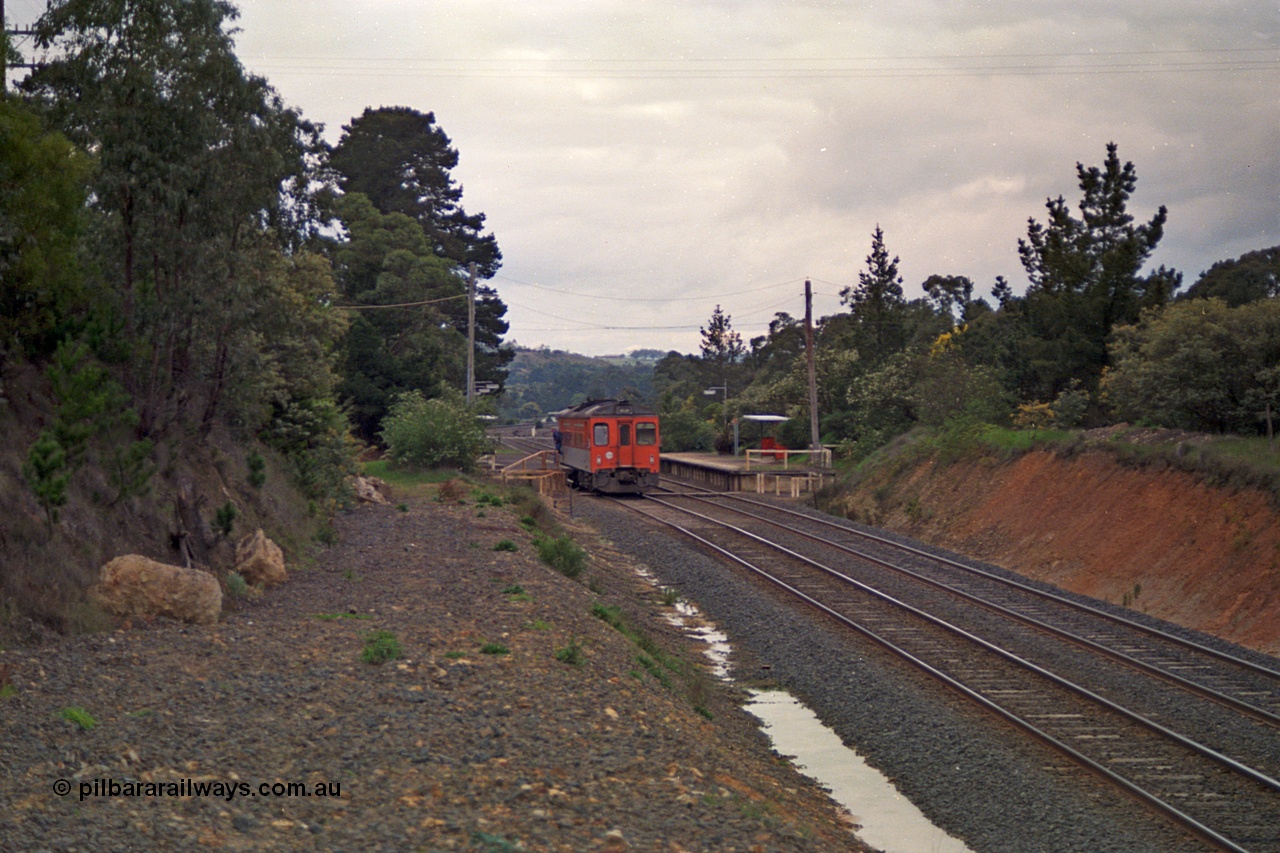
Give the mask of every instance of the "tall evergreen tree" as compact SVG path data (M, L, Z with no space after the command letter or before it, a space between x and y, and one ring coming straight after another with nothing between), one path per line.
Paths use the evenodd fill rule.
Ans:
M745 353L745 346L739 333L733 330L730 316L724 313L720 305L716 305L706 327L699 327L702 338L701 351L704 360L720 365L732 365L741 361Z
M490 279L500 267L502 257L493 234L483 234L484 214L469 215L461 206L463 188L456 184L450 172L457 166L459 157L446 133L435 121L434 113L423 113L407 107L384 107L377 109L370 108L344 128L344 132L329 161L338 174L342 191L363 193L383 213L401 213L419 221L437 253L464 268L476 262L479 278Z
M1135 322L1142 308L1166 303L1180 284L1181 275L1163 267L1146 276L1139 273L1161 239L1168 212L1163 205L1147 224L1136 224L1127 206L1136 185L1136 171L1132 163L1121 164L1116 143L1107 144L1107 159L1101 168L1076 164L1082 198L1079 204L1080 218L1074 217L1062 196L1047 201L1048 219L1045 226L1030 218L1027 239L1019 241L1019 255L1030 282L1024 302L1031 370L1024 384L1030 394L1046 397L1063 390L1072 379L1080 379L1093 388L1106 362L1106 340L1115 324Z
M905 345L903 280L898 271L899 257L890 259L882 230L878 224L873 232L871 254L866 257L866 268L858 273L858 285L845 287L841 292L842 302L852 309L854 338L850 345L858 351L863 359L873 363L878 363L901 349Z

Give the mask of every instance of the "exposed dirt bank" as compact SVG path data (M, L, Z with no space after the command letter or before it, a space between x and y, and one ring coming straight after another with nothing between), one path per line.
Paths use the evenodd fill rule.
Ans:
M1123 466L1105 451L1087 451L1067 460L1046 452L1032 452L1008 463L987 459L942 465L929 461L887 480L873 477L855 493L839 500L851 516L866 520L874 514L874 523L1080 593L1131 606L1146 613L1271 654L1280 654L1280 522L1265 493L1212 488L1183 472L1142 470Z

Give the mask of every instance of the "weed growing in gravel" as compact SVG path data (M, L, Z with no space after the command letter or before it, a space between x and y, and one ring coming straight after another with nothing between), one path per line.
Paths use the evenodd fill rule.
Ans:
M361 659L365 662L372 664L380 664L387 661L401 658L403 653L399 642L391 632L383 630L376 630L365 636Z
M530 602L533 600L532 596L525 591L524 588L517 584L513 584L508 586L502 590L503 594L508 596L508 600L514 602Z
M354 581L358 581L362 579L361 576L357 575L352 569L346 569L342 572L344 580Z
M403 513L409 513L409 506L405 503L398 503L396 509Z
M228 572L226 579L228 590L233 596L240 597L247 595L249 591L249 587L244 577L237 572Z
M507 539L503 539L493 546L494 551L516 552L518 549L517 545L512 541Z
M487 642L482 645L480 650L482 654L497 655L502 655L509 654L509 649L504 645L494 642Z
M545 563L570 579L577 579L586 568L587 553L568 536L562 536L555 539L537 539L536 544L540 558Z
M584 664L586 660L585 654L581 645L576 638L571 638L569 643L566 647L556 650L554 654L556 659L564 663L575 666L580 666Z
M541 619L536 619L528 626L534 630L546 631L550 629L550 624Z
M524 848L508 840L504 836L480 832L474 832L471 840L485 853L511 853Z
M636 659L638 663L665 687L672 688L672 683L666 672L651 658L644 654L639 654Z
M490 506L499 507L503 506L506 502L503 497L493 495L484 491L473 492L473 499L478 506Z
M334 546L337 542L337 533L331 525L326 523L319 527L312 538L318 543L327 546Z
M342 612L344 613L329 613L315 614L315 618L326 621L342 619L363 620L368 620L372 618L371 614L353 613Z
M694 711L709 720L714 720L714 714L701 705L694 705Z
M674 606L680 597L679 591L673 587L662 587L662 601L664 605L670 607Z
M451 660L456 660L461 659L466 657L466 653L461 651L450 651L445 654L444 657Z
M82 731L88 731L94 728L97 724L96 719L87 711L83 707L74 706L65 708L59 713L63 720L76 724Z
M527 530L531 531L537 527L537 522L531 515L524 515L519 520L519 524Z
M0 685L0 699L10 698L17 695L18 691L17 687L11 683Z

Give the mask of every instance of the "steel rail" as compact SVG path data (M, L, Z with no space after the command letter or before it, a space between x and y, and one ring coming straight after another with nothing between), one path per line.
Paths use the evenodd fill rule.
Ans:
M1043 631L1166 681L1190 693L1229 707L1261 722L1280 727L1280 715L1200 684L1185 677L1090 639L988 600L939 580L928 577L914 570L839 543L831 541L751 512L717 503L704 495L681 493L673 496L707 503L770 525L910 578L923 584L955 596L997 614ZM746 502L797 516L806 520L828 525L824 520L754 501ZM838 530L859 533L838 525L830 525ZM1002 581L999 577L981 573L993 580ZM944 558L929 557L944 563L951 563ZM1014 588L1026 588L1021 584L1011 582ZM1199 647L1192 643L1192 648L1199 652Z
M673 522L629 505L633 511L674 529L747 569L864 636L941 682L946 686L978 704L1168 817L1206 842L1231 853L1249 853L1249 851L1145 789L1078 751L1026 720L861 624L719 545ZM738 532L788 553L829 573L864 588L877 597L902 607L941 627L945 627L982 645L991 646L985 641L842 575L838 572L745 531ZM997 654L1019 663L1086 697L1098 700L1105 706L1113 705L1109 701L996 647L990 646ZM1119 713L1164 734L1164 728L1115 705ZM668 504L671 508L726 527L732 526ZM1205 747L1195 743L1196 751L1205 750L1206 758L1217 754ZM1224 756L1218 756L1231 766L1239 763ZM1274 787L1280 783L1258 773ZM1239 764L1252 777L1258 772ZM1185 740L1175 733L1169 732L1178 741Z
M725 498L764 507L774 511L803 518L808 521L840 530L846 533L941 563L1021 590L1140 632L1266 676L1280 680L1280 672L1275 669L1163 631L1141 623L1018 581L1002 577L982 569L871 533L750 498L724 493Z

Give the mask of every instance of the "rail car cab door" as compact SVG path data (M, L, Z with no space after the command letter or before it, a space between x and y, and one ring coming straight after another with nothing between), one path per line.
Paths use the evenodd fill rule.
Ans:
M634 453L634 422L630 420L619 420L617 424L618 438L618 467L631 468L635 466Z
M612 445L614 431L609 421L596 421L591 423L591 450L592 458L591 471L598 471L617 467L616 454Z

